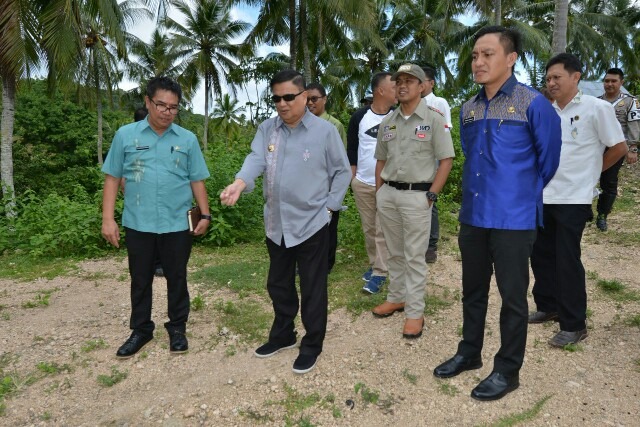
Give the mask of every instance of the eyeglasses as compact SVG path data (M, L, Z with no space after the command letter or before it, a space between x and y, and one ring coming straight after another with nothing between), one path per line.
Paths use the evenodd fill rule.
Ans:
M154 99L149 98L150 102L155 105L156 111L161 112L159 113L169 112L173 115L177 115L179 112L179 107L177 106L171 107L164 104L159 104L152 100Z
M326 96L311 96L313 97L308 97L307 100L308 104L310 102L315 104L318 100L322 99Z
M304 90L303 90L296 94L286 94L281 96L277 95L273 95L272 94L271 99L274 104L278 104L282 99L286 102L290 102L292 101L298 96L304 92L306 91Z

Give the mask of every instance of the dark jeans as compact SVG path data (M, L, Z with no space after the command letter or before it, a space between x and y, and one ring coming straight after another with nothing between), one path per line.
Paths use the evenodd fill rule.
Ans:
M163 324L168 331L179 331L184 333L190 309L189 293L187 287L187 265L190 255L192 244L192 235L187 231L161 234L141 232L126 227L125 241L128 252L129 267L131 279L131 301L132 309L130 321L130 328L138 333L149 335L153 333L155 326L151 319L152 303L152 287L156 257L160 258L164 271L164 275L167 281L168 299L168 313L169 321Z
M301 341L300 354L319 355L322 351L327 322L328 302L327 277L329 234L329 227L325 226L305 241L297 245L288 248L284 247L284 238L279 246L267 238L266 243L270 259L270 265L267 282L267 288L272 301L275 316L269 336L269 341L278 344L288 344L295 340L294 320L301 306L301 317L306 333ZM300 305L295 283L296 269L296 263L298 266L300 281L301 304Z
M329 225L329 236L328 268L328 272L330 272L335 264L338 239L338 224L340 215L340 211L334 211Z
M539 230L538 237L534 246L531 262L535 280L533 291L534 300L539 311L559 313L561 330L568 331L578 331L586 328L586 310L587 302L585 272L581 259L581 252L580 243L585 225L591 215L591 205L555 205L545 204L543 209L544 215L544 228Z
M536 230L506 230L482 228L461 224L458 241L462 257L463 311L463 338L458 347L458 354L467 357L476 357L482 353L489 290L491 277L495 268L496 281L502 300L500 315L501 346L494 359L493 371L508 375L516 374L522 366L526 345L528 313L527 290L529 283L529 259L536 236Z
M600 187L602 191L598 198L597 209L598 214L608 215L611 211L614 203L617 196L618 178L619 171L624 161L625 157L623 156L622 158L608 169L601 173L600 178Z

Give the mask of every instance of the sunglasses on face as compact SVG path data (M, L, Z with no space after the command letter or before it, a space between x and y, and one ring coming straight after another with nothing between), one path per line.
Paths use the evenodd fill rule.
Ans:
M286 94L281 96L277 95L273 95L272 94L271 99L274 104L278 104L282 99L286 102L290 102L294 101L295 98L304 92L306 91L304 90L303 90L296 94Z
M307 102L314 103L314 104L319 100L324 98L324 96L312 96L307 98Z

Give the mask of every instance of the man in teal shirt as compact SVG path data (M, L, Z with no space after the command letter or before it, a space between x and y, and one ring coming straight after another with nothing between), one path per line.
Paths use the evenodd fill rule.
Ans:
M151 319L152 287L155 260L159 255L167 281L169 321L164 325L170 335L170 352L183 353L189 349L185 334L190 305L186 279L186 268L191 249L192 237L188 229L187 212L191 207L194 196L202 213L201 219L193 231L193 235L201 235L206 231L211 219L204 180L209 174L195 134L173 123L178 111L182 93L179 85L167 77L157 77L148 82L145 101L149 113L146 119L122 127L117 131L102 169L105 174L103 205L102 235L114 246L119 247L119 228L114 219L114 208L121 178L125 180L125 202L122 222L126 232L125 241L127 247L131 280L131 296L132 310L130 320L131 335L115 354L120 358L130 358L153 338L154 323Z

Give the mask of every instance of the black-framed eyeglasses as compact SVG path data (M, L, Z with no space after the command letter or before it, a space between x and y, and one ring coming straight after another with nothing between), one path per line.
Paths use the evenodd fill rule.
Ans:
M173 115L177 115L180 111L178 106L170 107L164 104L160 104L155 102L153 99L149 98L149 99L155 107L157 112L163 113L168 111L169 112Z
M307 100L308 104L310 102L315 104L317 101L325 97L326 96L311 96L313 97L308 97Z
M304 90L303 90L296 94L286 94L281 96L277 95L273 95L272 94L271 99L274 104L278 104L282 99L286 102L290 102L294 101L296 97L306 91Z

